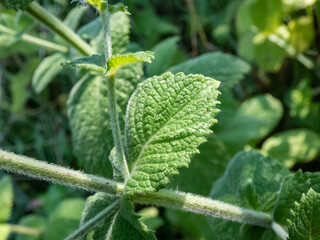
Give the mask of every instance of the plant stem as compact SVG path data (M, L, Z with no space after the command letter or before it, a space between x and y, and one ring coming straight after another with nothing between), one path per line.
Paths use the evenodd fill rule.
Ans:
M11 224L9 224L10 232L15 233L23 234L28 235L32 235L37 236L41 234L41 232L37 229L23 226Z
M204 197L181 192L163 189L157 192L147 193L143 195L132 196L131 201L135 203L146 204L151 204L199 214L221 218L243 223L261 226L268 228L272 228L281 239L285 239L287 234L279 224L273 222L272 216L266 213L243 208L219 201ZM36 178L55 182L61 184L92 191L104 192L108 194L119 195L123 195L124 191L124 184L100 177L83 173L73 170L29 158L0 150L0 169L3 169Z
M112 130L116 151L117 161L121 167L123 179L127 179L130 175L125 156L124 149L122 141L121 132L119 121L118 113L116 107L115 81L114 76L114 75L111 76L107 78L108 96L108 100L110 119Z
M184 211L193 212L199 214L221 218L243 223L261 226L266 227L271 227L272 221L272 217L268 214L263 212L259 212L252 210L243 208L219 201L208 198L187 193L180 192L163 189L157 192L149 193L133 197L132 201L143 204L154 204L159 206L171 208Z
M120 167L122 171L122 175L126 180L130 175L125 156L124 149L122 141L122 136L120 127L119 118L117 110L115 86L115 81L114 74L110 76L106 76L107 81L108 95L108 100L110 119L113 137L116 150L117 161L121 167ZM110 27L110 13L108 9L108 1L106 1L106 8L100 12L102 18L104 33L104 45L105 63L106 73L108 69L108 61L112 56L112 47Z
M79 229L77 230L72 234L68 236L65 240L76 240L88 233L92 230L101 222L109 217L116 209L120 202L120 200L117 200L102 211L94 217L79 227Z
M105 192L111 194L119 195L123 193L124 188L122 184L117 183L111 180L96 176L82 173L82 172L47 163L45 162L7 152L0 149L0 169L2 169L20 174L61 184L84 189L91 191L98 191Z
M95 54L95 51L83 40L73 31L69 28L62 22L43 8L37 3L35 2L31 2L25 10L27 12L32 16L38 20L60 36L83 54L87 56L94 54Z
M26 34L22 34L20 37L22 40L39 46L44 47L66 53L67 51L68 53L68 48L64 46L54 43ZM0 24L0 31L8 34L13 36L17 34L17 32L12 29L8 28L7 27Z
M112 42L111 38L110 21L110 17L111 15L108 9L108 0L106 0L106 6L105 10L100 11L100 14L102 19L104 34L104 50L105 60L106 70L108 70L108 61L112 56Z

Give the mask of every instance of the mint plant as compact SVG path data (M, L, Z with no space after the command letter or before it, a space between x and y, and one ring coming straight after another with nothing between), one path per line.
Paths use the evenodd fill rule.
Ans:
M103 54L91 46L36 3L27 1L14 2L2 1L5 7L24 8L27 12L46 25L85 56L74 60L67 60L62 63L63 67L75 69L75 75L80 79L73 88L68 101L68 111L75 150L80 166L90 174L51 164L0 150L0 168L13 172L73 187L87 190L96 193L87 199L79 228L65 239L86 239L87 235L93 231L93 239L156 239L154 232L148 229L140 220L134 209L135 204L153 205L206 215L212 229L212 235L219 239L229 239L237 235L240 229L245 233L238 239L302 239L310 232L310 240L319 237L319 231L315 230L319 224L320 197L319 174L297 172L293 174L274 159L253 151L238 153L229 164L223 176L215 182L209 197L164 188L179 171L183 167L188 167L192 156L199 153L198 147L212 136L212 126L217 122L219 87L220 82L199 74L187 74L179 72L179 65L172 69L175 74L167 72L159 76L153 76L141 82L142 70L142 62L150 63L155 55L151 52L125 53L125 46L128 40L127 35L120 35L128 30L124 27L112 32L112 14L124 17L129 12L123 4L110 5L108 1L98 0L87 0L80 3L92 5L100 15L103 32L102 36L95 36L90 40L103 42ZM242 122L244 113L251 112L245 104L237 113L234 121L227 122L218 132L222 139L227 139L231 145L236 142L228 132L231 127ZM258 102L248 100L249 104L267 103L282 114L282 107L270 96L259 96ZM250 132L247 137L248 141L265 135L269 129L256 133ZM265 120L268 128L273 128L274 122L261 118L251 123L259 125ZM224 85L222 89L232 86L237 78ZM191 63L183 65L190 71L195 66ZM36 88L40 91L45 87L35 81ZM112 38L119 39L112 48ZM242 69L237 75L243 75L247 70ZM273 118L280 119L279 114L274 114Z

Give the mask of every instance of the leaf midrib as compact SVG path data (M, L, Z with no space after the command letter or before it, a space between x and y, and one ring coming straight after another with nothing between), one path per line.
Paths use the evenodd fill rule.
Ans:
M190 101L185 104L172 116L171 116L169 120L155 132L143 146L137 158L132 167L131 174L130 173L130 178L127 179L129 179L132 177L135 171L136 167L141 159L142 156L145 150L153 139L157 134L159 132L170 123L175 116L179 113L195 99L201 93L206 92L207 89L202 89L196 94L195 95Z

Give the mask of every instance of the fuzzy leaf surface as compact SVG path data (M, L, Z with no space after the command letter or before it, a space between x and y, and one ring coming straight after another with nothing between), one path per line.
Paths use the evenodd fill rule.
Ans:
M156 239L154 235L144 224L140 222L137 215L133 212L133 207L125 198L120 204L117 209L94 230L93 240L109 240L126 239L145 240L149 240ZM96 193L96 194L88 198L81 222L82 225L89 220L111 204L117 199L113 196L110 196L103 193Z
M320 194L316 193L314 190L310 189L307 194L303 194L300 203L295 202L295 208L291 212L291 217L289 221L289 228L288 226L289 234L289 240L319 240L320 238Z
M211 133L210 127L217 121L213 118L218 111L216 107L219 92L217 89L220 83L212 78L208 78L201 75L185 75L181 73L174 75L171 73L166 73L162 75L150 78L139 84L137 89L131 98L128 107L125 127L127 160L131 175L127 182L126 189L128 195L155 191L169 182L171 176L177 174L180 167L188 166L191 157L198 152L198 146L202 143L206 141L205 136Z
M150 63L154 57L154 56L153 52L148 51L144 52L145 51L139 51L141 52L131 53L125 54L112 56L108 61L108 72L110 72L110 74L115 74L116 71L120 68L131 63L146 62Z
M281 189L277 201L274 211L274 217L277 222L284 225L287 223L287 220L290 216L290 209L294 209L294 203L300 201L302 194L306 194L310 188L314 189L316 192L320 192L320 173L318 172L313 173L309 172L302 173L300 169L298 172L289 176L283 181Z
M291 173L276 160L270 157L266 157L256 152L250 151L252 152L240 152L230 162L223 176L214 183L210 196L211 198L222 201L242 207L270 213L273 209L280 186L283 179ZM227 240L232 239L250 240L261 239L267 239L272 240L277 239L271 230L255 226L248 226L246 231L241 230L241 224L226 220L208 217L209 222L212 230L213 239Z
M89 173L98 174L103 176L110 177L112 173L111 165L108 159L110 151L113 147L113 140L108 110L108 101L106 79L99 76L89 76L87 75L75 85L69 97L68 104L68 113L72 134L72 139L74 147L74 152L78 160L80 167ZM116 75L116 87L118 110L121 123L123 124L125 110L129 99L137 84L141 79L143 73L141 64L131 64L120 69Z

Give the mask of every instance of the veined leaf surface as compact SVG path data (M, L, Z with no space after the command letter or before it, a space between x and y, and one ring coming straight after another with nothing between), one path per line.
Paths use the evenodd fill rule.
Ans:
M291 212L291 217L289 221L289 240L316 240L320 239L320 195L311 189L310 189L307 194L303 194L300 203L295 203L295 208Z
M128 106L125 127L127 160L131 175L127 182L126 189L127 194L131 194L142 193L150 191L155 191L168 182L171 176L178 173L178 168L189 165L191 156L198 152L197 146L206 141L205 136L211 133L210 127L217 121L213 118L219 110L216 107L219 92L217 89L220 83L212 78L208 78L201 75L186 75L182 73L175 75L169 72L160 76L156 76L148 79L141 83L131 98Z
M108 218L98 226L94 230L93 240L113 240L124 239L147 240L155 240L156 238L152 231L148 230L146 226L139 220L137 215L133 212L133 206L124 198ZM102 193L96 193L96 194L88 198L83 214L81 224L83 224L88 221L110 205L117 200L116 197L112 196Z

